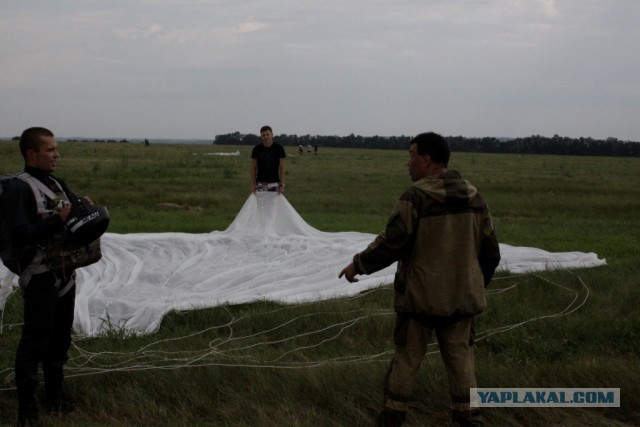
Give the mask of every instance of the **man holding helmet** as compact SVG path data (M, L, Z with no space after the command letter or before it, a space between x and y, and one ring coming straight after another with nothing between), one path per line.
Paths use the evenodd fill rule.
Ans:
M63 367L68 358L74 314L75 296L75 270L71 267L58 272L49 261L50 255L46 248L56 239L63 239L66 234L65 225L71 217L72 203L79 200L63 181L53 176L59 156L58 146L52 131L41 127L32 127L22 133L19 144L24 161L24 173L9 183L3 196L2 212L6 234L9 238L16 263L14 270L18 274L24 302L24 323L16 354L15 367L15 378L18 397L18 425L37 425L39 416L34 392L39 382L38 365L42 363L45 387L44 409L54 412L69 412L74 408L63 392Z

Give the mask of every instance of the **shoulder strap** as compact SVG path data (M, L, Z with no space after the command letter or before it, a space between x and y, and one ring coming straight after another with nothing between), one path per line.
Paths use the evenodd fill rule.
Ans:
M52 200L56 199L56 194L42 182L26 172L23 172L17 177L28 184L31 188L35 196L38 209L38 213L51 212L46 207L46 201L43 196L44 196ZM61 185L58 181L52 178L52 179L62 194L66 197Z

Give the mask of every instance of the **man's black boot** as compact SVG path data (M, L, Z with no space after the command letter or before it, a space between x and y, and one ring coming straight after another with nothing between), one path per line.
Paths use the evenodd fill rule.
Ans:
M31 399L29 402L19 401L18 412L18 416L16 425L19 427L35 427L40 426L38 408L35 399Z
M75 406L71 400L70 400L62 394L60 396L53 398L45 398L44 405L44 409L49 413L57 413L64 414L69 413L75 410Z
M68 397L64 391L64 389L61 385L60 387L53 390L47 390L43 404L44 409L49 413L57 413L64 414L69 413L75 410L75 406L71 400Z
M376 418L375 423L375 427L400 427L404 423L406 416L406 411L400 411L387 408L383 408Z
M35 392L37 385L37 381L27 378L19 377L20 379L16 381L18 402L18 411L17 426L21 427L24 426L39 426L39 415L37 402L35 396Z
M472 409L468 411L452 411L452 426L457 427L479 427L484 425L484 420L481 411L478 409Z
M44 375L45 383L45 397L43 405L45 410L50 413L60 413L65 414L73 411L75 407L64 391L63 373L62 369L51 369L48 365Z

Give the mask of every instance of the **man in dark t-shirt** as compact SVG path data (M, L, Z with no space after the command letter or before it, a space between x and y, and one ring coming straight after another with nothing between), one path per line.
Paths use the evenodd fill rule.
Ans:
M285 163L286 155L283 147L273 141L273 133L271 127L267 126L263 126L260 130L262 142L254 147L252 151L252 160L250 190L252 194L258 191L276 191L283 194L285 190Z

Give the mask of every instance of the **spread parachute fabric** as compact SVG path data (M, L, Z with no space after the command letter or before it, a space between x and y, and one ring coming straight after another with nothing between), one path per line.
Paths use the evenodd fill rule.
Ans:
M350 283L338 278L338 274L357 252L362 251L376 236L372 234L356 232L323 232L308 225L283 196L275 193L256 193L248 198L235 219L226 230L201 234L171 233L104 234L101 239L103 258L97 263L78 270L75 324L76 333L92 336L114 329L134 333L152 333L158 329L164 315L172 310L189 310L228 304L238 304L264 300L286 303L294 303L349 296L393 281L395 265L369 276L359 276L360 282ZM577 252L553 253L534 248L517 247L501 244L502 260L497 270L519 273L555 269L593 267L606 264L596 254ZM0 292L0 309L7 294L6 285ZM9 271L0 267L0 278L4 278Z

